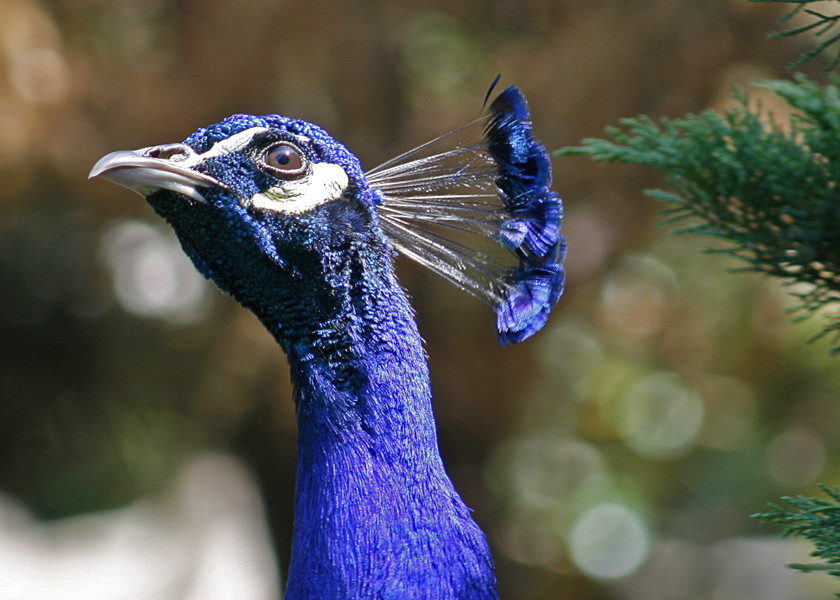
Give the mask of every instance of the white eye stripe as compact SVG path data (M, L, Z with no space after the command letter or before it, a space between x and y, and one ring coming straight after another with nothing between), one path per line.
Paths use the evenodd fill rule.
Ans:
M243 151L251 144L256 137L269 131L269 129L264 127L253 127L248 129L241 131L225 139L218 141L203 153L197 155L198 161ZM291 141L305 144L311 140L305 136L297 135Z
M284 214L300 214L327 202L338 199L349 184L349 178L343 168L338 165L330 163L313 163L310 175L303 179L284 182L281 186L277 186L256 194L250 198L250 208Z
M242 151L251 143L256 136L268 131L268 129L263 127L253 127L237 133L225 139L218 141L206 151L199 155L199 161Z
M339 198L349 184L349 177L342 167L336 164L323 162L311 164L309 173L301 179L286 181L263 192L255 194L244 203L251 209L268 211L280 214L301 214L322 204ZM251 144L256 137L270 130L263 127L252 127L217 142L202 154L195 154L188 159L192 166L205 160L243 151ZM304 144L310 141L306 136L295 136L295 141Z
M173 155L169 160L181 167L188 169L193 169L205 160L233 153L242 151L253 141L254 137L268 131L268 128L258 127L254 127L240 132L217 142L204 152L200 154L193 152Z

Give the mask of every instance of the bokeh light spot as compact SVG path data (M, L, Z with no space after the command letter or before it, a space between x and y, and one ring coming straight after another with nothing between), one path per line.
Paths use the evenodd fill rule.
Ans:
M777 436L768 444L765 455L766 468L771 478L785 489L797 489L812 483L817 479L825 464L827 454L824 442L816 433L809 429L802 427L791 427Z
M129 221L115 225L104 234L102 242L107 264L111 271L114 293L119 304L128 312L140 316L163 319L173 323L184 325L199 322L207 315L211 298L208 284L196 271L181 249L174 236L155 227L136 221Z
M560 542L550 518L545 517L538 512L530 511L520 511L515 515L510 517L502 533L502 549L508 557L519 562L535 565L548 566L555 564L561 555Z
M658 372L643 378L630 387L623 397L620 428L624 435L626 443L635 451L641 455L653 458L673 458L681 455L691 447L702 427L704 416L704 406L699 394L685 386L676 374L668 372Z
M638 513L624 505L616 503L596 505L584 512L572 526L569 537L569 550L573 562L580 570L590 576L602 579L614 579L629 575L638 569L644 562L648 554L650 544L648 531L642 519Z
M740 379L716 375L704 375L699 379L698 388L704 403L704 421L700 437L703 444L717 450L735 450L748 444L756 432L758 405L753 389Z
M525 438L505 449L506 462L508 463L510 483L513 489L534 504L541 505L551 502L558 502L564 499L573 491L589 482L598 480L605 468L604 460L597 448L582 441L546 433Z
M626 258L624 262L606 278L601 295L601 306L606 325L621 337L631 340L642 338L661 330L666 318L666 310L674 283L674 274L665 264L649 256L636 256Z
M34 48L24 52L18 52L14 57L11 67L10 80L15 91L28 100L45 103L56 103L62 101L66 96L70 86L69 73L63 56L57 51L47 48Z

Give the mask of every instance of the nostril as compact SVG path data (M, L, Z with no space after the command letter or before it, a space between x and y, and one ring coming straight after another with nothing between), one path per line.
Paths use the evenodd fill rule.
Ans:
M192 149L184 144L169 144L165 145L157 146L148 150L148 156L152 158L156 158L165 160L182 161L190 157L193 153Z

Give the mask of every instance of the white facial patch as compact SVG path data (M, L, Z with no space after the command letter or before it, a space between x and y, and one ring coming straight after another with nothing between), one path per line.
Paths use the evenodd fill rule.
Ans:
M286 214L299 214L312 209L326 202L339 198L348 185L349 179L347 174L341 166L331 163L311 163L310 172L305 178L285 182L281 185L273 187L262 193L255 194L249 202L252 208Z
M264 192L255 194L248 202L249 208L287 214L299 214L312 209L323 203L339 198L349 183L349 178L342 167L331 163L311 163L309 174L300 179L287 181ZM243 151L257 136L269 130L263 127L254 127L242 131L216 143L206 151L196 157L196 162L219 156Z

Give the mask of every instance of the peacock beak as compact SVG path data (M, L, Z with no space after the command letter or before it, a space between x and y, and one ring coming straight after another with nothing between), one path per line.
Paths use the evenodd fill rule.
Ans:
M89 174L89 178L102 177L132 190L145 197L157 190L169 190L186 196L203 203L207 202L200 189L210 187L225 187L220 181L195 169L201 158L192 148L184 144L166 144L137 150L112 152L100 159L93 167Z

